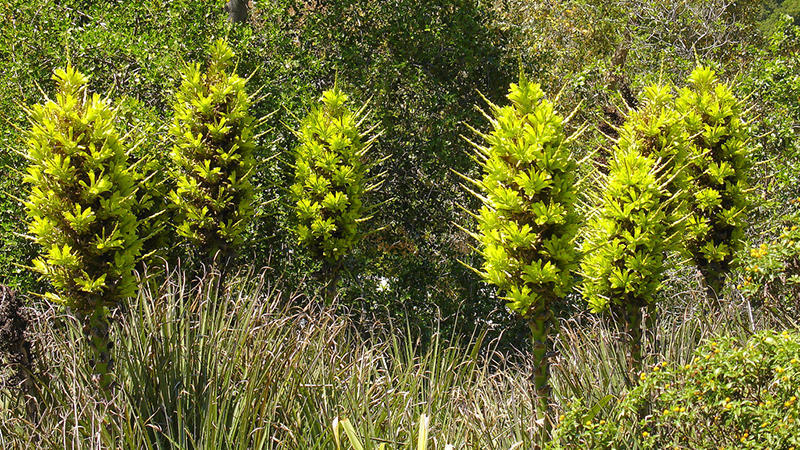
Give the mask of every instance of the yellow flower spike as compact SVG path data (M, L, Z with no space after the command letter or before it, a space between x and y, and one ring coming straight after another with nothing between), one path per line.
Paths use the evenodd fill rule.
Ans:
M649 432L645 431L643 431L642 434L643 437L647 438L649 436Z

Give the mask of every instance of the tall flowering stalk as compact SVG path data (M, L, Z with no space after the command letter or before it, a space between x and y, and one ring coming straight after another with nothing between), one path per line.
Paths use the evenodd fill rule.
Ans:
M509 309L519 314L529 325L533 342L534 382L542 417L548 408L550 397L548 349L555 323L552 306L564 298L573 284L573 271L576 267L577 253L573 243L580 219L575 210L576 198L576 164L572 158L563 129L563 118L554 111L554 105L546 99L539 85L531 82L521 75L518 83L511 85L507 97L511 104L502 107L490 103L492 132L482 135L485 144L474 144L476 158L483 168L483 179L470 181L479 188L475 194L484 203L477 215L478 233L473 235L479 240L484 262L479 272L486 281L497 286Z
M681 233L686 214L687 177L685 168L689 154L688 137L680 114L674 110L674 99L667 86L652 86L644 90L642 107L631 113L622 128L609 162L608 173L604 178L600 201L587 228L587 237L583 244L584 258L582 264L584 279L582 292L592 312L614 312L622 321L631 340L629 365L632 370L640 366L643 308L653 308L663 279L665 257L670 251L681 250Z
M376 177L369 175L375 162L368 159L367 155L377 135L370 135L375 128L363 129L364 107L354 110L348 105L348 96L338 88L323 92L319 105L313 108L302 122L297 133L300 143L296 149L294 166L295 180L289 191L297 221L294 231L300 243L316 258L324 261L328 269L328 287L333 290L342 258L354 247L363 234L363 225L370 217L363 203L363 196L380 185Z
M29 230L43 250L42 255L33 261L34 268L51 282L56 291L45 294L46 298L73 310L82 321L92 352L91 364L100 386L106 390L112 383L111 342L109 338L110 309L135 293L136 282L133 271L141 246L137 233L137 221L132 209L134 202L134 176L127 160L125 147L114 125L115 111L108 100L87 92L88 78L69 66L55 71L53 78L59 87L55 99L33 107L29 112L32 125L28 138L28 157L30 164L25 181L31 185L31 193L25 205L30 219Z
M212 262L217 257L224 264L232 257L253 214L253 187L250 180L255 164L253 153L254 144L253 139L254 119L248 112L251 103L245 89L246 80L233 73L231 66L234 53L225 41L219 39L209 48L210 62L204 71L198 63L187 66L182 74L182 82L174 103L174 118L171 131L175 141L171 155L176 174L176 188L169 193L180 217L176 232L192 241Z
M725 276L732 266L736 252L742 248L747 206L747 178L752 162L749 156L747 125L742 119L742 106L728 86L719 82L714 71L699 65L688 78L689 87L682 89L676 101L676 106L691 137L691 149L694 157L689 167L693 193L689 198L691 213L687 228L689 238L687 244L689 252L703 276L710 296L715 299L721 292Z

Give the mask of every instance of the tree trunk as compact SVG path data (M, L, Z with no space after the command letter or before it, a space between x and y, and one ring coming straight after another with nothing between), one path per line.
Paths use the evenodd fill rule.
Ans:
M29 323L28 317L22 310L22 301L16 296L14 291L0 284L0 354L4 354L8 364L12 371L11 382L19 385L25 403L28 420L36 421L38 408L35 399L38 394L35 390L33 371L33 359L30 343L27 338L27 330Z
M246 23L248 19L249 8L248 5L248 0L229 0L224 9L229 13L229 20L233 23Z

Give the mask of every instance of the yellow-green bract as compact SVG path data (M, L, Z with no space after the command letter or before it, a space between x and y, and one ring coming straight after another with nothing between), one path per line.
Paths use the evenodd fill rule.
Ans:
M229 70L234 54L228 45L220 39L210 47L210 63L204 72L197 63L188 66L182 73L182 82L174 103L174 119L171 129L175 142L171 155L176 172L177 186L170 194L171 201L177 206L181 219L177 226L178 232L213 257L218 251L229 256L234 246L240 242L242 233L252 215L253 188L249 180L254 167L253 148L253 117L249 115L250 100L245 91L245 80Z
M588 225L587 237L583 245L584 257L582 269L584 275L583 294L592 312L603 312L611 308L620 313L626 324L634 345L632 352L633 363L638 360L638 348L641 329L642 308L653 304L663 278L665 254L679 248L678 240L684 217L686 184L685 166L688 156L687 135L680 116L674 109L674 100L669 88L664 86L652 86L644 90L642 108L631 113L620 132L620 136L612 152L608 173L605 177L599 205Z
M295 229L299 241L315 256L331 262L340 260L356 243L360 236L359 224L366 220L362 197L368 191L376 187L367 176L371 165L365 157L374 139L366 137L372 130L360 131L364 116L364 107L354 112L348 106L348 98L338 87L323 93L320 105L314 107L302 123L298 132L300 143L295 152L295 181L289 190L298 222Z
M521 74L519 84L511 84L508 97L512 104L502 107L490 103L492 131L482 135L486 145L473 144L484 174L481 181L472 181L480 190L476 195L484 202L477 216L480 246L484 259L481 274L486 281L497 286L510 309L520 314L529 324L534 342L535 384L543 407L548 401L548 374L546 358L547 343L553 321L552 304L563 298L571 288L577 255L573 242L579 219L575 211L576 195L576 164L571 157L563 129L563 119L555 113L553 104L545 99L539 85L530 82Z
M104 387L109 386L108 309L135 292L134 265L142 245L137 236L137 221L131 210L134 202L134 180L126 157L125 148L114 125L115 112L107 100L86 91L87 78L70 66L55 71L54 79L58 85L56 97L42 105L35 105L30 111L32 126L28 139L28 156L30 163L25 181L31 184L31 193L26 205L30 221L29 230L44 251L43 255L33 261L34 267L51 281L57 292L45 294L50 300L71 307L84 321L86 330L95 353L95 371Z
M688 80L691 87L682 89L676 101L676 108L683 116L683 120L691 137L691 148L693 158L689 167L693 192L689 199L692 211L687 224L688 237L687 248L704 277L711 296L720 295L725 274L729 271L735 252L741 249L745 220L747 176L751 164L747 142L747 125L741 119L742 107L728 86L718 82L713 70L700 66L693 71Z

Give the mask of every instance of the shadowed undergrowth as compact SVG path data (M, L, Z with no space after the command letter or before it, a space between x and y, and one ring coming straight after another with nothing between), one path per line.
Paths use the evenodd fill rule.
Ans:
M421 414L429 418L428 444L437 449L451 443L458 448L500 449L533 447L541 440L536 418L529 355L501 353L478 332L468 344L451 344L457 340L437 333L424 347L411 337L407 329L389 324L357 325L314 300L283 292L263 276L233 276L224 290L210 276L193 282L175 271L163 283L143 282L139 294L119 316L113 331L117 383L112 397L105 401L92 383L79 324L75 317L51 308L31 321L41 394L33 416L26 413L24 401L13 390L0 391L0 445L4 448L52 447L65 448L334 448L333 419L349 419L365 447L415 448ZM586 316L563 321L553 365L555 416L573 398L590 405L601 403L606 396L619 397L632 383L625 374L625 345L607 320ZM731 318L744 309L733 305L710 322L701 320L698 307L676 307L664 313L647 337L644 349L647 362L687 363L702 338L720 333L746 336L744 328Z

